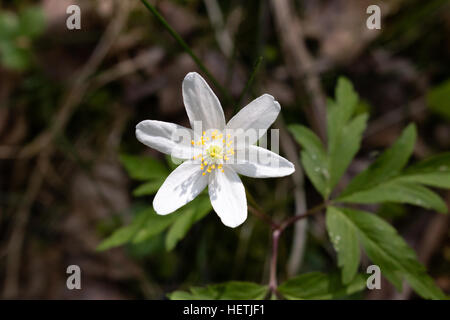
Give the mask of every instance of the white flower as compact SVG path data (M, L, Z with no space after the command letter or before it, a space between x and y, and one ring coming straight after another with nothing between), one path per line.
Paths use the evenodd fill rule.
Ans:
M245 190L238 174L256 178L280 177L292 174L295 170L292 163L273 152L254 145L276 119L280 111L280 105L271 95L265 94L256 99L241 110L226 124L222 107L218 99L206 82L199 74L192 72L185 76L182 90L185 107L193 130L170 123L152 120L141 121L136 127L136 137L142 143L161 152L186 160L169 175L155 196L153 206L156 212L161 215L169 214L191 201L207 186L211 203L215 211L226 226L237 227L247 219L247 204ZM180 136L180 132L187 132L189 137L178 142L175 138ZM199 122L204 129L197 130ZM245 157L237 157L239 153ZM252 135L248 132L258 132Z

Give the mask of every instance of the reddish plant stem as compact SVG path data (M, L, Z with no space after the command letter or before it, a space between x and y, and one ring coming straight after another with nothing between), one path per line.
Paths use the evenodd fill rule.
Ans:
M248 206L249 211L262 221L269 225L271 228L272 229L278 229L280 226L272 220L270 216L266 214L254 207L250 206Z
M288 218L279 224L273 221L273 220L270 216L255 208L249 205L249 211L253 214L271 227L272 231L271 241L272 243L272 248L270 262L270 270L269 289L272 294L279 296L277 289L278 285L277 280L277 267L279 244L279 239L282 234L286 228L292 225L297 221L319 212L330 204L330 202L325 202L306 211L305 213Z
M296 215L287 219L280 224L279 229L282 232L288 227L293 224L299 220L300 220L316 213L327 207L330 204L327 202L325 202L312 208L308 210L304 213L299 215Z
M269 288L271 293L276 294L277 294L277 286L278 288L277 279L277 262L278 258L279 238L282 232L278 229L274 229L272 233L272 249L270 265L270 273Z

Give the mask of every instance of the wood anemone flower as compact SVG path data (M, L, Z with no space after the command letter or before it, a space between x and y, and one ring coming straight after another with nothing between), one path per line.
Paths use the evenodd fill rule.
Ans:
M212 207L226 226L235 228L247 219L247 204L245 190L238 174L255 178L281 177L292 174L295 170L292 163L275 153L255 144L276 119L280 111L280 105L271 95L265 94L254 100L240 111L227 123L219 100L203 78L198 73L192 72L187 74L183 82L182 89L184 104L193 130L175 124L153 120L142 121L136 127L136 136L139 141L150 147L184 161L167 178L155 196L153 206L156 212L161 215L169 214L191 201L207 187Z

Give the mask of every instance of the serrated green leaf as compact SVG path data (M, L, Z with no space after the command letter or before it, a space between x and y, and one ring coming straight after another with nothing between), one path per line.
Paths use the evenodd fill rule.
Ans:
M436 113L441 115L445 117L450 120L450 79L446 80L446 81L430 90L427 96L427 103L430 109Z
M438 195L429 189L418 184L394 179L393 180L380 184L372 189L356 192L348 196L339 199L340 202L355 203L369 204L387 202L412 204L418 206L428 209L433 209L442 213L447 213L447 205Z
M355 110L356 105L358 101L358 96L349 80L343 77L339 77L335 92L336 102L329 98L328 103L327 130L328 132L328 145L331 150L337 145L336 141L340 139L340 133L342 129L348 122L351 118Z
M340 276L337 274L328 275L320 272L310 272L290 279L283 283L278 287L278 291L286 298L290 300L309 299L320 300L341 298L341 297L355 293L364 289L366 285L366 278L362 275L356 275L348 285L344 285L341 281Z
M400 172L407 163L413 151L416 137L416 127L411 123L403 132L391 148L387 150L379 157L365 170L356 176L338 198L339 200L356 192L370 189L382 183L399 174Z
M344 125L338 135L329 149L329 168L330 176L328 186L328 194L331 192L347 169L360 147L362 136L367 124L368 114L362 114L353 119L346 125Z
M148 157L143 157L128 155L121 155L120 158L121 163L123 164L130 177L134 179L144 181L153 179L158 178L165 178L169 173L167 167L159 161L155 159Z
M434 187L441 188L450 188L450 152L436 155L410 166L403 171L400 177L396 178L399 180L418 183Z
M175 291L167 296L172 300L262 300L266 295L268 290L267 286L263 286L255 283L247 282L232 281L226 283L211 285L203 288L195 287L190 288L190 292L180 291Z
M341 77L338 81L335 94L336 100L328 99L327 127L328 135L328 147L326 151L320 140L312 131L305 127L298 125L289 126L289 129L297 141L303 148L301 152L301 161L307 175L315 187L326 200L347 169L360 147L363 131L365 130L368 116L364 113L354 117L358 100L358 95L354 90L350 81L345 78Z
M424 298L429 299L444 299L446 298L442 291L435 285L432 279L427 274L425 269L417 259L415 253L397 233L393 227L383 220L375 215L362 211L344 208L337 208L335 206L333 210L341 211L341 217L346 217L349 223L353 224L357 231L361 242L369 258L380 267L382 273L399 288L401 287L401 277L404 277L415 291Z
M322 143L317 135L308 128L302 125L289 125L288 129L297 141L304 149L309 151L313 154L317 155L318 159L323 161L326 156Z
M301 152L301 161L307 175L317 190L325 197L326 181L328 177L328 173L327 156L320 140L310 129L300 125L293 125L288 128L298 143L302 146L303 150Z
M140 185L134 190L133 191L133 195L137 197L142 196L152 195L156 193L163 183L165 181L162 179L158 179L156 180L150 181Z
M168 232L166 238L166 248L168 251L172 250L181 239L183 239L189 230L196 222L200 220L208 214L212 209L208 196L202 195L193 200L187 208L183 211L178 219L173 223Z
M326 214L326 226L331 241L337 253L338 261L338 265L342 270L342 282L346 284L350 283L355 276L357 272L360 261L360 250L357 235L357 231L353 224L348 221L339 210L334 209L333 207L328 207Z
M368 115L364 114L354 117L359 98L350 81L344 77L340 77L335 91L335 101L328 99L327 127L328 145L327 153L328 155L328 162L327 169L328 177L325 190L325 198L328 198L334 188L347 169L360 147L363 132L366 126Z
M358 95L354 89L352 84L350 80L344 77L339 77L337 85L335 92L336 103L339 107L343 109L341 112L343 115L343 120L342 125L350 119L354 112L359 99Z

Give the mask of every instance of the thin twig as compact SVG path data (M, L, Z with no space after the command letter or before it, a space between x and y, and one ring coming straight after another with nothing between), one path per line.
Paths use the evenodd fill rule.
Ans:
M262 221L269 225L272 229L277 229L279 226L266 214L252 206L249 205L248 208L249 211Z
M200 69L214 85L214 86L218 88L224 97L228 102L232 101L231 95L228 92L217 80L209 71L206 67L192 50L183 39L168 23L164 18L153 5L152 5L146 0L140 0L144 5L155 17L164 27L170 34L182 47L191 57Z
M277 286L278 288L277 279L277 267L278 257L279 239L281 235L282 231L278 229L277 229L272 232L272 250L270 264L270 271L269 288L272 294L273 294L277 295Z
M284 221L279 227L280 231L283 231L288 227L299 220L303 219L316 213L319 212L328 206L330 204L327 202L325 202L310 209L304 213L299 215L296 215Z
M251 74L241 94L237 100L235 104L234 113L235 113L238 111L240 104L245 96L249 90L254 80L256 74L263 60L263 58L261 55L257 60L255 64Z

